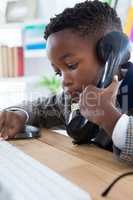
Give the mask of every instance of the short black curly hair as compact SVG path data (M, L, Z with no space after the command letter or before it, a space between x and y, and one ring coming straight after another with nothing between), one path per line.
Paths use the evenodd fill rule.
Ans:
M122 30L121 20L120 19L117 15L116 11L107 4L99 1L98 0L90 1L86 1L81 3L77 3L73 8L67 8L61 13L57 15L53 18L51 18L49 23L46 27L44 34L44 38L47 40L49 36L53 33L58 32L65 29L70 29L79 33L80 35L81 36L86 37L90 36L92 40L93 39L97 39L102 36L111 31L117 31L121 32Z

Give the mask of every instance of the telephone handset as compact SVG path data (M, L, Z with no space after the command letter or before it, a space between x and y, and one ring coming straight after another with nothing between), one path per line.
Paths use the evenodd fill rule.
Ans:
M128 39L127 35L121 32L115 32L115 31L109 33L99 40L96 47L96 50L98 58L104 65L103 69L103 74L102 74L100 83L99 87L102 88L107 87L112 81L113 76L118 73L119 66L123 65L123 64L127 63L130 58L130 52L131 48L129 39Z
M121 32L116 32L114 31L107 34L99 40L96 46L96 51L98 58L104 66L103 67L103 71L99 82L97 86L100 88L104 88L108 86L111 82L114 76L114 75L118 73L119 66L124 64L127 63L130 57L130 43L128 38L125 34ZM68 135L74 139L73 143L79 144L83 143L87 143L91 141L91 139L95 137L98 132L99 128L97 125L89 121L82 116L79 109L76 109L71 112L68 124L66 124L66 127Z

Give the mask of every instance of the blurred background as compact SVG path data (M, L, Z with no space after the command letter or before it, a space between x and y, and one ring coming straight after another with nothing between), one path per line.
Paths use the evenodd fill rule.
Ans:
M43 38L43 35L45 27L51 17L60 12L67 7L72 7L76 3L84 1L82 0L16 0L0 0L0 109L16 104L20 103L22 100L27 99L31 100L35 99L39 96L48 96L49 94L58 93L61 89L60 84L60 80L54 76L54 73L48 60L46 55L45 48L45 42ZM117 10L118 14L121 18L124 31L129 37L132 43L133 41L133 0L104 0ZM133 56L131 56L131 60L133 60Z

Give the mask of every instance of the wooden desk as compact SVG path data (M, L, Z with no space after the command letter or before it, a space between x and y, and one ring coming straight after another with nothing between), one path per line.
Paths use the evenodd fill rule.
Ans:
M131 176L123 179L115 185L113 189L109 193L107 198L100 197L101 193L112 181L112 180L123 172L133 170L126 165L119 162L114 158L113 154L107 151L101 149L93 145L85 145L79 146L73 145L70 138L45 129L43 129L41 138L37 139L27 140L23 140L11 141L12 145L13 144L26 153L30 155L34 158L68 179L86 191L88 191L94 200L106 199L115 200L132 200L133 198L132 190L133 186L133 177Z

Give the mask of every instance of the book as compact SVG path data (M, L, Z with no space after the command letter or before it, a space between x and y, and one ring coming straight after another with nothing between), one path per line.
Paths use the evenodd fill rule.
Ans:
M20 76L24 76L24 55L23 48L21 47L17 47L18 55L18 74L16 75Z
M0 46L0 77L17 77L24 76L24 56L23 47L12 47L4 46Z
M3 77L3 66L2 53L2 46L0 46L0 78Z
M2 46L2 59L3 73L3 77L8 77L8 47L6 46Z
M13 69L14 69L13 72L13 77L17 77L18 75L18 47L13 47L13 55L14 59L13 57L14 61L13 66L14 64Z
M8 65L8 72L7 76L9 77L13 77L14 75L14 58L13 51L13 47L9 47L7 48L8 56L7 54L7 59L8 63L7 61Z

